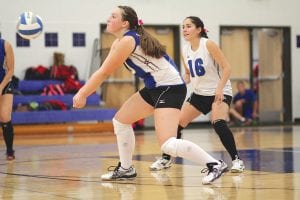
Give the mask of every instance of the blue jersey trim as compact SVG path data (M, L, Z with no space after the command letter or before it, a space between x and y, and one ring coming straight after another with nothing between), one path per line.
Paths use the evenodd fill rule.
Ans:
M163 57L175 68L177 72L179 72L178 68L174 61L173 61L166 53Z
M6 73L5 69L4 68L4 62L6 53L5 52L5 41L2 39L0 39L0 81L1 83Z
M137 46L140 45L140 39L139 35L134 31L130 30L128 31L123 35L126 36L132 36L134 38L135 42L135 46L132 52L134 52Z
M175 63L172 58L170 58L166 53L163 57L175 68L178 73L180 73L178 67ZM182 81L184 82L183 78L181 77L183 76L180 76Z
M155 88L156 84L156 82L154 78L151 74L150 72L145 72L142 68L141 69L138 65L134 64L132 60L131 59L127 59L126 62L127 65L135 71L135 75L143 79L144 83L146 88Z

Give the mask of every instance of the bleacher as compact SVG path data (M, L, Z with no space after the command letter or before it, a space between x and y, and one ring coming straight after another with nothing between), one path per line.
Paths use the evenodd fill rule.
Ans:
M82 121L110 121L113 117L116 111L115 109L100 108L100 104L101 100L99 95L95 93L89 96L87 100L87 104L85 109L72 109L73 94L56 95L48 96L42 96L39 94L34 94L35 91L42 91L44 87L50 84L58 84L63 82L56 80L21 80L19 83L18 89L21 94L14 95L13 107L15 108L19 105L27 104L31 102L35 102L40 103L50 100L59 100L65 104L71 109L65 110L53 110L31 111L14 111L12 114L12 122L15 124L30 124L53 123L75 122Z

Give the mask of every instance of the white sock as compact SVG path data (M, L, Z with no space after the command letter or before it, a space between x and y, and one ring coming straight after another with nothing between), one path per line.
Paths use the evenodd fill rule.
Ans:
M214 158L205 151L202 148L195 144L189 141L181 139L177 139L173 137L167 140L161 147L162 151L175 157L178 156L192 161L202 165L206 165L206 163L214 162L219 163L219 161Z
M134 151L135 145L135 138L133 129L131 126L131 125L121 123L115 119L113 118L114 131L116 135L117 139L117 142L121 166L123 169L127 169L131 167L132 165L132 156Z

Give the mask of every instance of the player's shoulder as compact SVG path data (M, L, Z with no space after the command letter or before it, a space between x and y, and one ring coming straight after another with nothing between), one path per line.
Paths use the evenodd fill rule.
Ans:
M139 34L135 31L131 30L127 31L126 34L125 32L123 36L126 37L131 37L135 39L135 40L140 38Z
M207 46L216 46L217 45L213 40L206 38L202 38L202 40L206 45Z

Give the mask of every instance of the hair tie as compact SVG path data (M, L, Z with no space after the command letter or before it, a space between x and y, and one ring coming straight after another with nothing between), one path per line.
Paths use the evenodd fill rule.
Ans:
M203 29L205 33L209 32L208 29L204 28Z
M138 20L138 25L141 26L144 24L143 20L141 19Z

